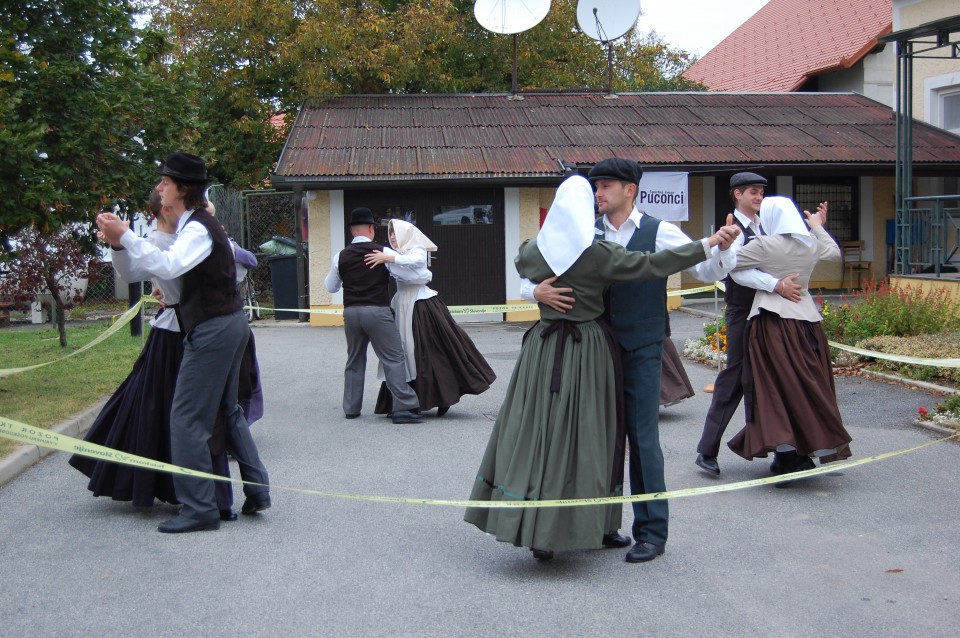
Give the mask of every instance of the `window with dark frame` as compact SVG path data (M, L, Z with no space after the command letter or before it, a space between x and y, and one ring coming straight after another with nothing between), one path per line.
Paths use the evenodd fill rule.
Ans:
M794 200L800 210L815 211L820 202L828 201L828 213L826 229L836 241L860 240L859 217L859 198L858 179L854 177L816 177L806 178L794 177Z

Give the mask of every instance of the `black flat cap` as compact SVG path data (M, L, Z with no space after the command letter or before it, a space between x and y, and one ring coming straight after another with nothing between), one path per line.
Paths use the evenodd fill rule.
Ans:
M588 179L592 181L603 180L614 180L638 184L642 176L643 172L639 164L633 161L620 158L610 158L599 161L589 172Z
M177 181L193 183L204 183L208 181L205 164L204 160L196 155L180 152L173 152L167 156L162 166L157 169L157 174L168 176Z
M748 186L767 186L768 180L760 175L752 172L742 172L732 175L730 182L730 189L741 188Z
M349 224L350 226L357 225L363 225L374 224L374 216L370 208L360 207L352 210Z

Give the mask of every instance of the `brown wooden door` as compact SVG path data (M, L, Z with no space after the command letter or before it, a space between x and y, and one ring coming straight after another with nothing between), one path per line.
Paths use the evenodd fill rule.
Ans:
M345 225L349 223L350 209L364 205L372 210L377 221L376 241L387 244L387 223L391 217L412 222L438 246L438 250L431 254L432 281L430 287L438 291L442 299L448 306L477 305L497 305L505 303L505 248L502 189L405 189L387 191L345 192Z

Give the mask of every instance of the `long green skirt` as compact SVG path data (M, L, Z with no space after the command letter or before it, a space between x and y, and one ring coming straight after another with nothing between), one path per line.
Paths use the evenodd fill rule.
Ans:
M470 498L479 501L531 501L619 496L622 492L621 485L612 485L617 432L616 419L615 371L608 343L602 329L593 321L576 324L581 336L580 342L569 336L563 342L559 392L551 392L558 333L540 337L549 324L539 323L528 332L485 452ZM622 519L622 504L593 506L500 509L475 507L466 509L465 520L504 542L543 550L599 549L603 533L619 529Z

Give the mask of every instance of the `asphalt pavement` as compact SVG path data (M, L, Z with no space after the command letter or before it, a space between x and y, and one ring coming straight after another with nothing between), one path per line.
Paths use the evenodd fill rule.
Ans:
M525 325L477 324L466 328L499 376L486 394L466 397L441 419L429 412L422 425L398 425L371 413L378 388L371 351L363 415L354 421L342 418L341 399L345 344L342 330L271 320L254 324L266 400L266 416L252 428L273 484L273 508L211 531L172 536L156 532L157 524L176 513L171 505L142 509L89 495L84 478L58 453L47 457L0 489L0 637L39 636L601 636L956 636L960 615L958 444L950 442L810 478L783 490L769 485L671 500L670 535L665 555L647 564L626 564L623 550L560 552L552 562L537 563L528 551L498 542L462 521L462 508L338 498L281 489L300 488L354 495L449 499L466 499L519 350ZM939 399L930 391L858 377L840 377L835 385L855 460L908 448L942 437L913 424L919 407L932 408ZM695 449L711 396L701 390L715 378L715 368L686 362L697 396L661 411L661 434L669 489L704 487L770 476L767 461L747 462L724 448L720 454L721 477L707 476L694 465ZM676 311L670 315L676 345L701 334L703 317ZM738 413L726 437L731 437L743 422ZM632 516L627 505L622 529L629 530Z

